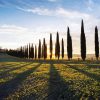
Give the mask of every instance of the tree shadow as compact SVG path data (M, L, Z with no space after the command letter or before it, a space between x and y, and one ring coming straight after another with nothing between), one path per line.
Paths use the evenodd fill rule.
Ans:
M85 64L89 69L93 68L98 69L96 68L100 68L100 63L98 64Z
M10 67L14 67L14 68L9 69L1 73L0 74L0 78L4 78L8 76L6 75L10 74L8 73L15 70L17 70L24 67L32 64L32 62L28 63L18 67L15 67L13 66L17 66L15 65ZM18 65L20 65L19 63Z
M3 68L5 69L11 67L15 66L20 64L21 63L16 63L14 64L2 64L4 65L0 66L0 69Z
M36 98L37 95L34 93L30 93L29 95L26 95L20 99L23 100L39 100L37 99Z
M96 74L90 73L86 71L83 70L71 65L68 65L69 67L73 69L78 71L79 72L80 72L85 75L95 80L96 81L100 82L100 76Z
M3 99L7 97L11 94L15 92L13 91L17 91L16 90L28 76L36 70L41 64L40 62L39 64L32 68L30 68L30 69L19 74L14 78L13 79L8 81L5 83L1 85L0 86L0 99Z
M50 67L50 73L49 84L48 93L47 100L70 100L74 99L75 100L79 98L80 97L75 97L74 93L75 95L75 92L74 91L70 89L70 85L72 84L70 80L70 82L66 82L60 75L59 73L54 66L53 63L52 63Z

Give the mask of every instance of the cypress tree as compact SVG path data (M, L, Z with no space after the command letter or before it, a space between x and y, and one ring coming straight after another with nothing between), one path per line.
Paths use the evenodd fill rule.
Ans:
M72 51L73 53L72 46L72 39L70 35L70 57L72 60Z
M37 57L37 46L35 44L35 60Z
M21 45L21 58L25 58L24 57L23 47Z
M39 45L38 47L38 59L40 59L40 56L39 53L40 55L39 50Z
M55 51L57 58L58 56L58 60L59 60L60 54L60 48L59 37L59 33L57 31L56 43L56 53Z
M70 53L69 55L70 49L70 35L69 28L68 26L67 33L67 52L68 60L70 60Z
M33 50L32 55L33 53L33 59L34 57L34 47L33 45Z
M50 60L52 58L52 54L53 46L52 38L52 34L50 34Z
M26 45L25 50L25 57L28 58L28 45Z
M19 49L18 55L16 55L16 51L14 55L19 57L22 58L23 57L22 52L22 45Z
M44 58L44 45L42 45L42 58Z
M67 35L67 53L68 59L69 61L72 57L72 40L70 34L70 30L68 26Z
M64 42L62 37L62 60L64 57Z
M27 58L29 58L29 51L28 44L26 50L27 48Z
M57 57L57 52L56 51L57 51L56 47L57 47L55 42L55 58Z
M26 45L24 48L25 54L25 58L27 58L26 49Z
M47 46L45 41L45 37L43 40L44 54L44 59L48 58L47 57Z
M25 59L25 46L23 46L23 56Z
M32 54L31 53L31 47L29 42L29 59L30 59Z
M38 57L40 60L41 56L41 40L39 40L38 52Z
M31 57L33 60L34 56L34 47L32 43L31 48Z
M98 60L99 54L99 40L98 33L98 29L96 25L95 30L95 55L97 60Z
M27 59L27 44L25 47L25 56Z
M46 54L46 59L47 57L47 43L45 48Z
M81 38L81 56L84 61L86 58L86 40L84 30L84 24L82 19L81 28L81 35L80 40Z
M25 58L25 50L24 46L22 47L23 51L23 58Z

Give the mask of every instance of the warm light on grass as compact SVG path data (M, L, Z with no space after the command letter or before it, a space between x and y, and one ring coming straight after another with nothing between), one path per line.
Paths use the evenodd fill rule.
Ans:
M30 99L28 98L33 98L38 100L42 99L40 100L51 98L52 100L52 97L58 98L57 94L58 96L59 94L59 98L62 98L63 94L66 98L68 94L72 95L71 98L79 98L81 99L86 98L84 99L89 98L90 95L95 98L98 98L100 93L99 91L100 87L100 64L91 62L92 63L85 62L63 61L65 62L59 61L59 65L56 60L50 62L46 62L49 60L45 61L43 61L37 62L39 61L33 62L4 62L0 63L0 82L1 86L7 86L9 87L3 90L4 91L9 91L4 93L10 94L6 97L9 99L20 98L24 99L25 98ZM0 91L1 93L3 92L1 91ZM5 67L5 71L4 69ZM10 90L9 88L10 86Z

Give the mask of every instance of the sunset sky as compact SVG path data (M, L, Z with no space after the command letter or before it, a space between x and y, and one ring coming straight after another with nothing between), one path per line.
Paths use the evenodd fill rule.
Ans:
M46 41L49 46L49 41L50 33L52 33L53 39L54 40L53 43L55 43L57 30L59 32L60 38L60 42L61 44L61 39L64 38L65 50L66 52L67 32L67 28L69 25L70 31L70 33L72 37L73 45L73 50L74 54L79 53L80 53L80 42L81 22L82 18L84 20L85 32L87 41L87 53L94 53L94 29L97 24L99 31L100 29L100 0L0 0L0 46L4 48L16 48L22 45L24 45L28 43L33 43L38 45L38 40L41 39L42 41L45 36L46 40Z

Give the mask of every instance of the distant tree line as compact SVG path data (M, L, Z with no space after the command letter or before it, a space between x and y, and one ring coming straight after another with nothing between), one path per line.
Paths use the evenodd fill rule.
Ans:
M42 59L40 58L46 59L47 57L47 46L45 38L43 39L43 43L42 45L40 38L39 40L39 44L37 48L37 45L34 45L29 43L29 44L25 46L21 46L21 47L15 50L9 50L6 52L10 55L22 58L33 59ZM81 25L81 29L80 42L81 56L82 60L85 60L86 58L86 39L84 29L84 23L82 19ZM59 60L61 54L62 60L64 57L64 41L62 37L61 45L60 47L59 35L58 31L57 33L55 47L55 58L59 58L57 59ZM67 31L67 54L68 60L71 60L73 56L73 49L72 42L72 38L70 34L70 30L68 26ZM98 29L96 25L95 30L95 54L97 61L99 57L99 44ZM53 44L52 35L50 32L50 47L49 45L50 52L49 50L50 54L50 59L52 59L53 51Z

